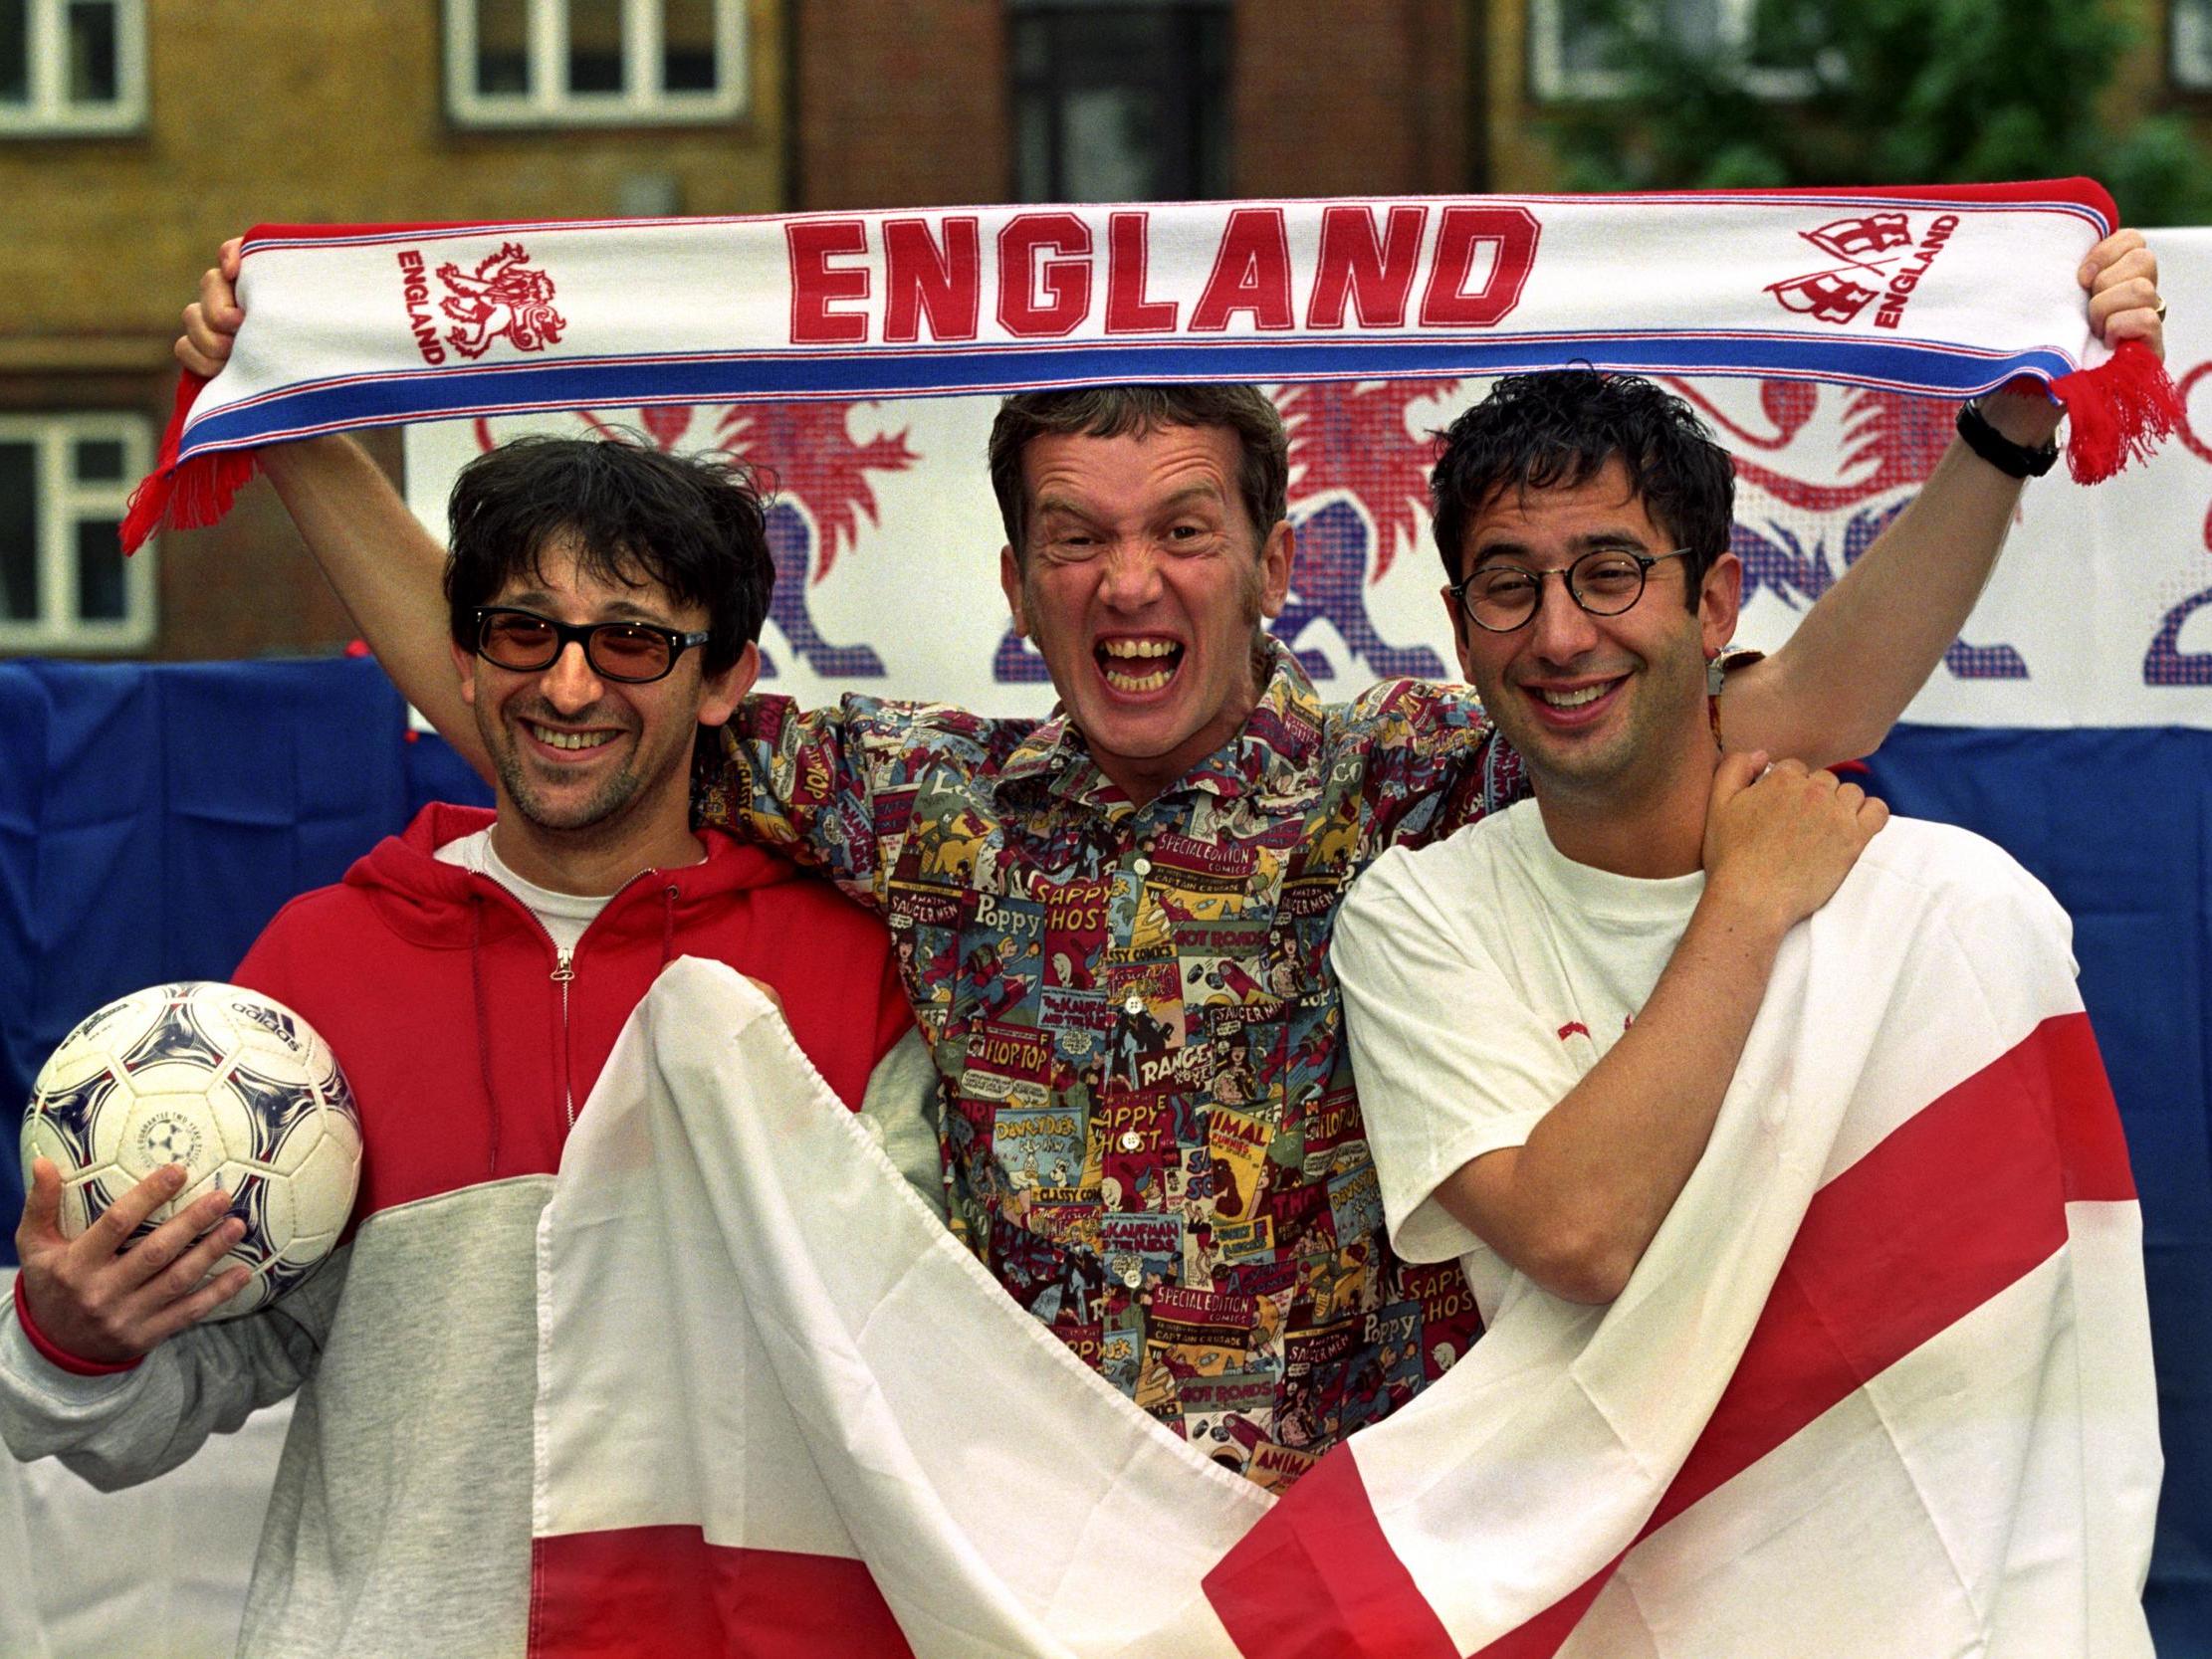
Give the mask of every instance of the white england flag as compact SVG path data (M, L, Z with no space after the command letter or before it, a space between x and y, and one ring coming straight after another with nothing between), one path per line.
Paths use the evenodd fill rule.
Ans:
M2044 890L1995 848L1957 831L1897 819L1830 905L1789 937L1705 1157L1620 1300L1603 1310L1517 1293L1462 1361L1410 1407L1347 1441L1279 1501L1222 1472L1134 1407L1010 1302L934 1219L812 1072L766 999L727 967L679 961L635 1014L571 1140L543 1230L533 1651L539 1655L1314 1656L2133 1656L2151 1651L2139 1602L2160 1473L2136 1205L2115 1112L2073 980L2069 923Z

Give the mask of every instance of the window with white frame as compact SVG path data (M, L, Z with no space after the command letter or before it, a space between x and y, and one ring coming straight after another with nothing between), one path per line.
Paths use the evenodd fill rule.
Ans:
M1528 43L1532 87L1543 101L1598 100L1619 98L1629 91L1628 63L1636 45L1636 31L1623 27L1621 0L1529 0ZM1804 96L1812 90L1812 78L1803 71L1762 66L1756 49L1756 0L1633 0L1631 15L1686 52L1707 59L1727 54L1745 62L1743 85L1755 95L1780 99Z
M742 112L747 103L744 0L445 0L448 107L456 120L471 125L687 122L726 119Z
M98 133L132 129L143 123L145 108L145 36L142 0L0 0L0 135Z
M47 416L0 416L0 652L102 652L140 649L153 639L156 601L151 547L125 560L116 537L129 493L150 464L150 437L145 420L119 413Z
M2212 91L2212 0L2172 0L2168 15L2168 62L2171 79L2175 86L2193 91Z

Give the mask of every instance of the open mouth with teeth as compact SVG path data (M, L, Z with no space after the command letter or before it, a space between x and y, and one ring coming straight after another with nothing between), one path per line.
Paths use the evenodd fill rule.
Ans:
M535 722L525 722L526 729L540 743L556 751L571 752L592 750L611 742L618 733L604 729L576 731L548 726Z
M1582 707L1596 701L1612 688L1610 683L1606 685L1592 686L1564 692L1538 692L1538 696L1551 707L1559 709L1572 709Z
M1570 688L1527 685L1522 688L1527 697L1556 725L1572 725L1597 717L1601 708L1626 681L1623 677Z
M1100 641L1094 648L1094 658L1109 688L1125 695L1143 695L1165 689L1175 677L1186 652L1182 644L1166 639L1119 637Z

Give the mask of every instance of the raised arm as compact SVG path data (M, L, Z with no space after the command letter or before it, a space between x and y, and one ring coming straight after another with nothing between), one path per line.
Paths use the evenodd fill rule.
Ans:
M381 664L411 704L488 779L489 762L459 688L447 645L447 615L442 588L445 549L423 526L366 452L349 438L332 436L267 447L258 458L313 555ZM224 242L216 265L202 275L199 301L186 308L175 353L182 367L209 377L223 368L244 315L235 296L241 239Z
M1920 493L1811 610L1787 643L1769 658L1731 675L1720 707L1724 739L1731 748L1761 748L1822 766L1876 749L1959 633L1993 568L2024 487L1955 438ZM2123 229L2094 249L2078 276L2090 293L2093 328L2108 342L2138 339L2164 355L2156 262L2137 231ZM2046 396L2000 392L1981 400L1985 415L2002 436L2023 447L2038 448L2054 436L2062 413Z

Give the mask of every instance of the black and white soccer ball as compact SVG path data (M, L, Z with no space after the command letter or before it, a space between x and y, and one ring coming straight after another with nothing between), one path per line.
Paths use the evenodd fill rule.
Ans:
M34 1156L53 1158L64 1177L60 1228L73 1238L144 1176L172 1162L188 1171L184 1187L137 1230L143 1235L220 1184L247 1230L214 1273L245 1265L253 1279L209 1317L224 1320L257 1311L303 1282L334 1247L350 1213L358 1183L363 1141L351 1092L329 1046L303 1018L268 997L222 982L188 981L146 988L102 1007L71 1031L38 1075L23 1122L20 1151L26 1182Z

